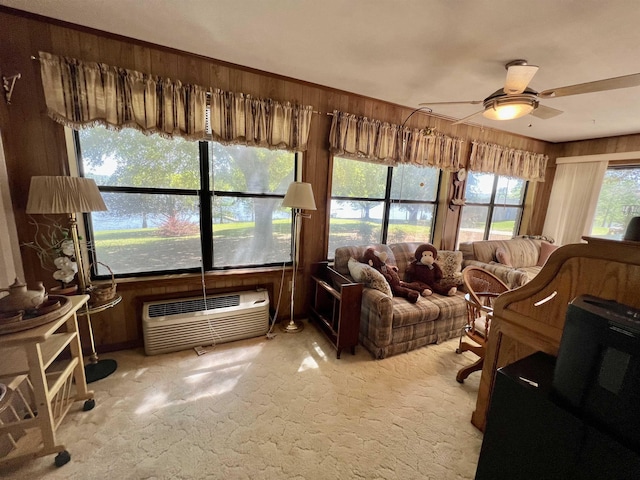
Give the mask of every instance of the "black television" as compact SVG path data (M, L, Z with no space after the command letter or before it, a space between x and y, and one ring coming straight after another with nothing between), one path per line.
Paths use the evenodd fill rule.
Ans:
M582 418L590 422L634 450L640 452L640 310L612 301L588 295L582 295L573 300L568 306L565 324L554 371L552 390L558 401Z

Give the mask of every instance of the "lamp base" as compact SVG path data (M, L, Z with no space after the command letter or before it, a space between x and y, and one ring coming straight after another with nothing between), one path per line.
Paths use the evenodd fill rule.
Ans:
M303 323L299 321L292 320L286 324L282 323L280 324L280 328L283 332L288 333L297 333L303 330L304 329L304 325Z
M100 360L95 363L88 363L85 367L85 375L87 384L103 379L107 377L116 371L117 367L117 361L109 359L103 359L105 360Z

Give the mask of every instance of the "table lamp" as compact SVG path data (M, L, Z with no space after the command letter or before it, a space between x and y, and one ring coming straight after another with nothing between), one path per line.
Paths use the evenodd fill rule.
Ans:
M78 270L77 274L79 293L86 294L88 285L79 243L76 213L85 213L95 211L106 211L107 209L95 181L88 178L64 176L32 176L26 210L26 214L68 214L70 227ZM84 367L87 383L101 379L106 377L115 371L117 367L115 360L99 360L96 352L88 305L83 312L87 319L91 348L90 363Z
M290 322L285 326L281 326L282 330L287 333L296 333L302 330L304 326L301 322L294 321L294 309L295 287L297 268L297 258L298 254L297 247L300 224L299 220L303 217L302 210L316 210L316 206L311 185L310 183L300 182L292 182L289 186L282 203L282 207L291 207L294 216L293 221L293 266L292 283L290 305Z

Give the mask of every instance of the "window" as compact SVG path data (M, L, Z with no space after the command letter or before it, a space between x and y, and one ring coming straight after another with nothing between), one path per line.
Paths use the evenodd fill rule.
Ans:
M332 257L336 248L347 245L374 243L391 243L407 241L431 242L440 174L439 169L406 165L393 167L334 157L333 162L328 257Z
M596 209L591 228L591 235L616 239L622 239L630 219L640 215L640 165L631 167L614 167L607 169L600 192Z
M523 210L527 184L526 180L493 175L495 174L470 172L467 178L466 191L465 190L466 204L462 209L458 239L458 243L480 240L508 239L518 234Z
M202 267L206 270L282 263L291 260L291 211L280 207L288 186L295 176L295 153L240 146L225 146L212 142L191 142L181 139L165 139L156 135L147 136L133 129L126 129L116 132L100 127L76 132L81 173L96 180L108 208L108 212L94 212L89 218L87 232L92 260L99 276L108 274L106 264L118 275L196 270Z

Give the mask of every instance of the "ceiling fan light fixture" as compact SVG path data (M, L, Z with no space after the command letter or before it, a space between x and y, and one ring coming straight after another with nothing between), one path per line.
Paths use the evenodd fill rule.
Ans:
M509 120L519 118L531 113L539 104L534 97L526 95L519 95L517 96L507 96L500 98L492 98L484 102L485 109L482 115L486 118L494 120Z

